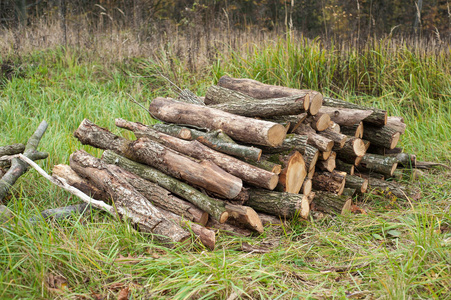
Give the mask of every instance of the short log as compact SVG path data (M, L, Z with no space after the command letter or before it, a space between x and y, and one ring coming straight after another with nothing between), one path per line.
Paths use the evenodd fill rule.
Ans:
M326 191L340 195L342 193L345 186L346 176L347 174L344 172L334 171L332 172L318 172L313 176L312 181L312 187L317 191Z
M363 137L366 140L370 141L372 145L383 147L390 149L395 148L398 142L400 137L400 133L394 129L390 127L385 126L381 127L371 126L365 126Z
M321 191L316 191L312 204L315 210L321 211L325 213L337 215L341 214L345 214L351 211L352 197L348 196L334 194L329 192Z
M363 194L367 191L368 187L368 180L360 177L359 176L349 175L346 178L345 187L348 188L356 189L357 190L359 194Z
M374 154L366 153L362 158L358 167L356 168L361 172L376 172L387 176L388 177L392 176L397 167L398 163L396 157L385 156Z

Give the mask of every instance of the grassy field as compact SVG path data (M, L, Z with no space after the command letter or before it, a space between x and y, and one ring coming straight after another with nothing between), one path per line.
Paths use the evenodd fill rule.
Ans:
M219 235L216 251L209 252L198 245L167 249L153 242L151 237L135 231L130 225L95 211L88 217L74 217L64 222L31 224L28 219L42 210L77 203L79 200L53 186L32 170L19 180L10 199L5 203L16 215L14 222L0 225L0 299L99 299L96 295L115 300L121 287L129 286L131 299L451 299L451 172L437 168L413 183L422 189L423 197L415 202L368 197L357 202L369 213L305 221L292 221L288 226L269 228L260 236L253 239ZM408 129L401 142L406 152L416 153L420 160L451 163L451 51L449 47L387 39L368 43L359 50L288 35L267 42L257 39L258 43L245 42L235 47L225 42L213 55L201 51L192 55L180 55L180 40L157 46L150 54L137 52L134 56L124 51L117 55L103 46L104 52L86 48L50 46L24 48L15 53L3 44L0 62L16 66L11 80L3 79L0 88L0 145L26 141L42 120L47 120L49 127L40 144L39 150L49 152L49 158L38 163L49 172L55 164L68 163L69 155L77 149L84 149L99 157L100 151L80 144L72 135L84 117L125 137L134 138L131 134L114 127L114 118L121 118L148 123L154 122L145 111L128 101L132 97L146 105L155 96L175 95L170 85L156 74L163 73L182 88L188 88L200 95L223 75L254 78L265 82L320 90L323 94L386 109L390 115L404 116ZM272 252L264 254L251 254L238 251L242 242L270 247ZM60 275L67 279L67 288L52 291L45 284L50 275ZM128 263L117 259L121 255L134 257ZM117 42L113 48L121 47Z

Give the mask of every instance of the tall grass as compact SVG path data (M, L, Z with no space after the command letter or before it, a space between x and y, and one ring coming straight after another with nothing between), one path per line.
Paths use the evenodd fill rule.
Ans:
M199 244L171 249L162 248L147 235L139 233L128 224L94 211L86 216L77 216L61 222L31 224L28 219L43 209L71 204L79 201L51 185L30 170L15 186L12 196L6 204L15 214L15 220L0 225L0 277L0 298L65 299L91 299L99 292L107 299L116 299L120 283L130 287L132 299L247 299L344 299L358 296L379 299L451 299L451 218L449 207L451 194L450 173L440 169L415 183L423 190L423 198L415 203L391 201L369 196L358 203L369 214L332 217L304 222L296 220L282 228L268 228L263 235L252 239L219 235L216 251L208 252ZM449 98L451 94L450 49L442 45L418 44L392 39L373 41L357 49L318 40L308 40L293 32L269 41L261 34L214 36L209 48L205 36L199 36L200 46L196 52L188 53L196 41L189 41L183 33L175 33L159 43L142 42L128 33L119 31L110 35L92 35L79 38L92 42L88 48L76 43L66 49L50 43L23 41L21 52L15 53L3 43L1 62L16 65L15 75L0 86L0 145L26 141L44 118L50 126L42 140L39 149L50 153L49 159L39 162L48 172L55 164L68 162L69 154L82 148L99 157L100 151L80 144L71 134L85 117L130 139L133 135L115 128L113 119L117 117L148 123L154 122L146 112L129 101L131 96L144 104L155 96L176 96L173 87L157 74L162 73L182 88L188 88L200 95L223 75L254 78L263 82L296 87L317 89L328 95L387 109L391 115L403 115L409 127L401 142L408 152L418 153L419 159L451 161L451 110ZM62 275L68 280L68 289L52 292L45 284L49 274ZM271 253L253 254L237 251L243 242L271 247ZM129 265L116 258L129 255L135 258ZM37 27L27 34L36 37L44 29ZM74 36L69 32L69 42Z

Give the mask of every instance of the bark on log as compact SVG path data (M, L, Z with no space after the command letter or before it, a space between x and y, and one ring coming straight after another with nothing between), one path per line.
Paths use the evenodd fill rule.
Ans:
M212 230L218 231L227 235L242 236L248 237L252 235L253 231L226 223L219 223L216 219L210 218L209 222L208 222L206 227Z
M368 118L370 115L374 114L374 110L367 110L348 108L327 106L323 106L318 113L329 114L331 121L335 122L341 126L352 127L357 124ZM384 124L386 117L386 113L378 115L381 119L377 121L377 124Z
M214 130L220 129L232 138L241 141L253 144L261 145L274 146L281 145L285 137L286 133L285 127L279 124L235 115L215 109L203 106L178 102L168 98L156 98L151 103L149 109L152 115L163 121L178 124L187 124Z
M364 130L363 138L371 142L372 145L383 147L390 149L395 148L398 142L400 137L400 133L394 129L386 126L381 127L369 126L365 126L365 132Z
M248 163L257 167L268 171L274 173L274 174L279 175L282 169L282 166L279 164L274 163L266 160L266 156L265 154L265 158L260 160L261 161L247 160Z
M156 142L143 138L134 141L130 141L115 135L107 130L96 125L85 118L74 134L83 144L88 144L97 148L113 150L117 153L134 160L152 166L173 177L184 180L190 183L230 199L232 199L238 195L242 188L242 183L241 179L229 174L211 162L207 161L197 162L170 149Z
M387 122L387 111L375 108L366 107L352 103L337 99L325 97L323 100L323 105L325 106L341 108L346 108L366 110L371 110L373 114L371 114L362 120L365 123L371 124L379 127L384 126Z
M345 187L348 188L356 189L359 193L359 194L363 194L367 191L368 187L368 180L360 177L359 176L349 175L346 178Z
M349 136L353 136L357 138L363 138L364 129L363 122L359 122L358 124L355 124L349 127L347 126L340 126L341 128L341 133L342 133Z
M370 145L367 151L369 153L377 154L382 155L391 155L398 154L403 152L403 148L397 147L390 149L383 147L370 144Z
M260 99L277 98L283 97L294 96L305 93L305 92L310 93L310 100L309 111L311 115L315 115L319 110L322 105L323 95L315 91L309 90L301 90L279 86L265 84L251 79L243 79L233 78L226 76L222 76L218 81L217 85L222 87L241 92L254 98Z
M406 200L416 200L420 199L421 194L419 189L391 181L386 181L373 178L370 177L368 180L368 188L370 192L382 195L389 198L393 198L394 197Z
M357 191L356 190L356 189L351 188L347 188L345 187L342 194L343 196L347 196L351 197L355 195Z
M305 151L303 155L307 170L308 170L310 174L310 171L315 170L315 166L319 158L320 152L314 147L310 145L307 145L305 149Z
M296 151L301 152L299 153L304 154L306 150L307 145L308 137L307 135L292 134L288 134L281 145L276 147L262 147L263 152L266 153L278 153Z
M283 220L279 217L272 215L259 212L258 215L262 222L263 226L278 225L278 226L286 224L284 218Z
M22 175L26 172L28 165L24 162L17 158L13 158L11 162L11 166L7 172L1 177L0 182L0 202L4 199L8 193L10 189L21 175ZM48 124L43 120L33 134L29 139L25 148L23 155L31 159L31 160L36 159L37 154L40 158L40 153L36 151L38 145L41 139L47 128Z
M336 170L341 171L343 171L350 175L354 175L354 172L355 168L354 164L350 164L343 161L339 159L337 159L335 160L336 166Z
M401 166L407 168L411 168L416 166L416 155L402 152L403 153L393 154L388 154L385 156L395 157L398 163L398 166Z
M12 155L22 153L25 149L25 145L18 143L10 145L0 147L0 157L4 156L5 155Z
M347 136L347 135L337 132L333 131L333 130L329 128L325 130L318 133L320 135L333 141L334 143L332 150L336 150L341 149L344 145L348 137Z
M141 123L129 122L122 119L116 119L116 126L133 131L138 138L146 137L155 141L176 151L200 160L209 160L229 173L252 185L272 190L276 187L279 179L277 175L268 171L261 169L230 156L213 150L197 141L186 141L157 131Z
M344 172L332 171L334 172L327 172L317 173L313 176L312 181L312 185L313 189L320 191L326 191L340 195L342 193L345 186L346 176L347 174Z
M315 209L329 214L344 214L350 212L352 203L352 197L348 196L338 195L332 193L321 191L317 191L312 203Z
M317 115L311 116L307 118L305 122L309 123L312 128L317 131L323 131L329 128L331 120L329 115L325 114L318 113Z
M282 116L267 118L265 118L265 120L276 123L278 123L284 126L289 125L288 133L292 133L295 130L304 122L308 115L307 113L300 113L302 114L294 115Z
M342 160L348 163L352 163L355 164L357 163L356 158L364 155L366 151L365 146L362 140L358 138L353 137L349 137L342 149L337 150L337 157Z
M368 153L363 156L357 169L361 172L376 172L387 176L388 177L392 176L397 167L398 163L396 157L385 156L374 154L370 154Z
M279 176L279 183L277 189L284 192L294 193L297 194L300 190L307 173L305 162L302 156L299 152L296 151L290 155L286 156L282 159L284 167L281 172Z
M223 224L227 220L228 214L225 208L225 204L224 202L207 196L191 186L180 181L146 165L144 165L128 159L108 150L103 153L102 160L110 164L114 164L119 166L126 170L138 175L143 178L152 182L156 183L170 191L176 195L185 199L209 214Z
M263 230L263 225L258 215L251 207L239 205L226 204L226 209L229 215L229 219L226 221L229 223L236 226L243 227L255 231L259 233L263 233L264 229Z
M407 126L404 122L404 118L395 116L391 116L387 118L387 122L386 126L393 129L401 134L404 134Z
M114 165L109 165L81 150L74 153L70 156L70 165L73 170L83 177L87 178L99 188L103 190L113 198L116 207L120 207L126 209L132 217L132 221L139 224L139 230L154 234L157 239L166 243L181 242L187 239L190 235L189 233L163 216L156 207L155 207L132 186L119 176L117 172L118 167ZM136 220L146 219L146 224Z
M297 194L282 192L277 192L260 189L250 189L250 197L247 204L258 211L286 218L293 218L298 215L303 218L307 218L309 213L308 198L307 196L301 194Z
M323 171L327 170L328 172L332 172L336 167L336 152L332 152L326 160L319 160L316 164L316 165L319 169Z
M48 153L46 152L33 151L30 155L29 158L33 160L34 161L45 159L48 157ZM0 168L10 168L11 166L11 162L12 160L7 156L2 156L4 157L0 157Z
M303 135L307 135L308 139L307 138L307 143L315 147L319 150L324 152L328 152L331 151L334 145L334 141L320 134L317 134L315 130L313 128L306 124L301 124L295 131L296 134Z

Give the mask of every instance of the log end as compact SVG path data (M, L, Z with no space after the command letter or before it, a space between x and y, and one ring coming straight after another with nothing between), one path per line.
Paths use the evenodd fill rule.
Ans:
M277 174L273 174L270 179L268 187L269 190L274 190L276 187L279 181L279 176Z
M358 138L363 138L364 129L363 122L359 122L359 123L356 129L355 133L355 137Z
M365 179L361 186L360 192L363 194L367 191L368 187L368 183L369 183L368 179Z
M323 114L318 118L317 118L315 123L314 124L314 128L318 131L323 131L329 128L331 119L329 115L327 114Z
M366 152L366 147L364 142L362 139L356 138L353 143L353 147L354 153L358 156L363 156Z
M341 211L341 214L345 214L351 212L352 201L352 197L348 197L346 200L346 201Z
M304 219L307 219L309 215L310 211L310 207L309 198L307 195L304 195L302 198L300 207L299 212L300 217Z
M198 223L202 225L202 226L206 226L206 225L208 222L209 218L209 214L207 212L203 212Z
M394 173L397 168L398 163L396 161L392 166L391 170L390 171L390 176L393 176Z
M295 193L295 194L299 193L307 173L305 165L305 161L300 153L296 151L291 157L287 165L287 169L285 181L286 189L285 191L291 193Z
M314 93L314 95L311 95L310 98L310 104L309 111L311 115L316 115L319 111L322 106L323 100L323 95L320 93Z
M220 216L219 221L218 219L219 223L221 223L222 224L226 222L229 217L229 213L226 211L224 211Z
M267 136L267 141L269 145L274 147L281 146L286 136L286 129L283 125L279 124L275 124L275 125L271 127L268 131Z
M304 98L304 110L307 111L308 111L311 104L310 101L311 103L311 96L308 94L306 94Z
M394 133L391 140L390 149L394 149L398 143L398 142L400 138L400 132L396 132L395 135Z

